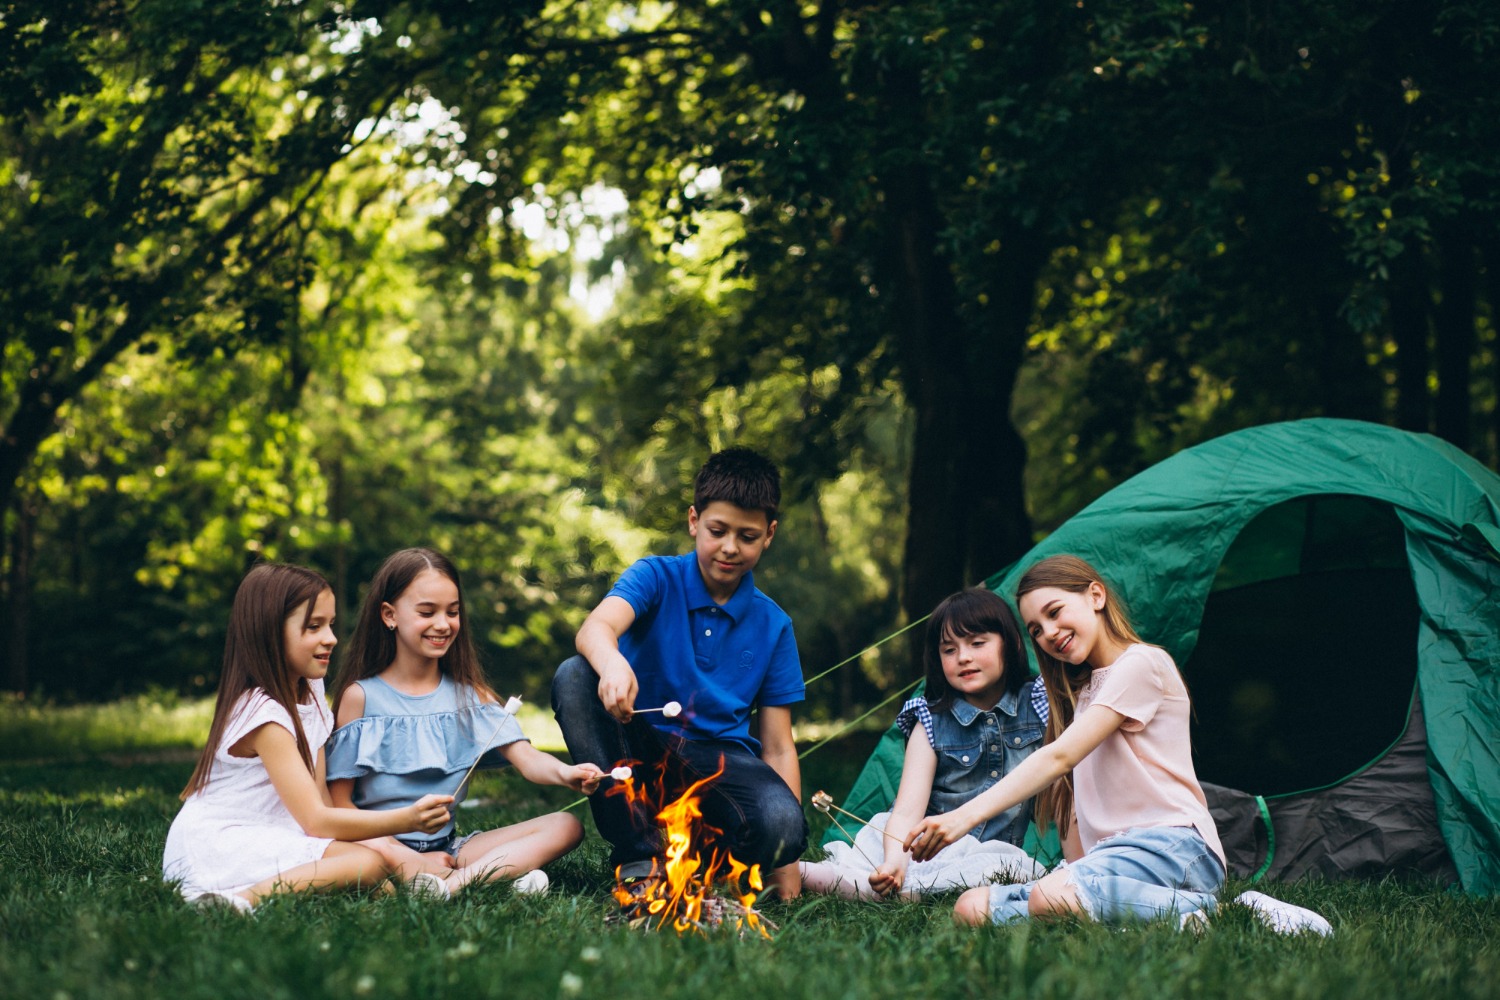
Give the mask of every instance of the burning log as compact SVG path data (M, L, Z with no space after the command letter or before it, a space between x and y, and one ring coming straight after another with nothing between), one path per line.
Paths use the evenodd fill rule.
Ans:
M654 863L651 875L628 882L618 880L613 894L621 909L612 919L635 928L658 930L669 927L679 933L704 933L730 925L743 936L753 932L767 939L776 928L753 907L763 885L759 865L746 866L729 853L710 846L707 841L723 834L703 822L699 791L720 775L716 773L692 784L674 801L657 812L665 843L665 862ZM647 793L623 784L624 793L637 801ZM742 891L742 882L747 883L750 891Z

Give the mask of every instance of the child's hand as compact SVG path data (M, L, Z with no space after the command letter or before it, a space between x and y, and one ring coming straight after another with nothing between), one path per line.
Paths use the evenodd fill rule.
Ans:
M563 772L563 784L575 791L585 795L594 794L606 773L592 763L584 763L565 768Z
M638 683L635 673L625 658L621 655L617 662L609 665L601 671L598 692L601 701L608 713L622 722L629 722L633 714L634 699L638 693Z
M907 866L905 858L895 861L887 861L871 873L868 880L873 890L883 897L890 897L897 893L903 885Z
M424 833L435 833L447 824L451 817L449 806L455 801L452 795L430 795L425 795L409 808L413 812L414 828Z
M975 824L967 822L957 811L927 816L914 826L904 839L903 846L915 861L927 861L945 847L962 838Z

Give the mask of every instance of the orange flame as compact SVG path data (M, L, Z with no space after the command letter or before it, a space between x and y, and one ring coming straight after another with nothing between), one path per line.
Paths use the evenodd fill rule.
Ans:
M663 831L665 860L659 871L654 865L650 877L629 887L618 882L613 893L622 908L649 922L654 930L670 926L679 934L691 931L703 933L707 927L730 921L740 931L752 930L769 939L770 934L753 905L764 886L759 865L746 865L710 843L723 832L704 823L699 791L721 775L721 770L692 784L677 799L660 809L655 816ZM610 791L625 795L632 804L646 801L649 793L631 778L616 784ZM742 912L729 912L711 893L716 882L735 895ZM741 892L741 879L747 881L751 892Z

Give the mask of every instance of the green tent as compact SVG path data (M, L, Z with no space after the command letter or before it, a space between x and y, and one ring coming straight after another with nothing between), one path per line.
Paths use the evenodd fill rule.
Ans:
M1357 421L1314 419L1251 428L1195 446L1141 473L1098 499L986 585L1010 599L1023 570L1046 555L1069 552L1089 560L1119 589L1142 636L1165 647L1182 667L1195 703L1194 756L1235 876L1278 879L1413 874L1461 883L1468 892L1493 893L1500 884L1500 477L1442 440ZM903 740L893 731L884 736L844 804L862 816L889 807L900 772Z

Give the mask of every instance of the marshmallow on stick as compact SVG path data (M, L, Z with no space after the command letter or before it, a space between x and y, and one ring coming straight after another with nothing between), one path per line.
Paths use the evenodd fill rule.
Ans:
M632 714L642 714L654 712L661 712L665 718L673 718L678 716L682 712L682 707L680 703L676 701L669 701L663 706L656 708L634 709Z
M832 814L833 810L841 813L867 826L869 825L868 821L834 804L833 797L825 791L820 790L811 797L811 804L817 809L827 814L839 829L847 834ZM878 831L885 837L899 843L903 843L902 839L882 829Z
M631 779L633 774L632 768L627 765L621 765L612 769L610 773L610 777L617 781L626 781Z
M497 733L507 717L514 717L521 708L522 702L518 696L512 696L507 699L503 707L504 714L498 721L481 745L480 753L465 773L463 777L454 790L455 799L462 790L480 761L488 750L488 745Z

